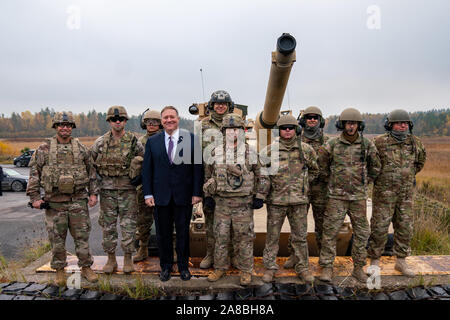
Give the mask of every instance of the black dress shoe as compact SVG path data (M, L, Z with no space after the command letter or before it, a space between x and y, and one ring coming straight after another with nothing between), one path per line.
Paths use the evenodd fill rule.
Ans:
M164 282L167 281L171 278L171 270L169 269L165 269L161 271L160 276L160 280Z
M190 274L189 270L181 270L180 272L180 276L181 280L186 281L190 280L191 278L191 272Z

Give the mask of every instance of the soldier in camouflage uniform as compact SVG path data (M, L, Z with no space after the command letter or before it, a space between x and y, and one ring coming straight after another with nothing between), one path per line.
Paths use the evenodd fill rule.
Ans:
M329 139L329 137L323 134L323 128L325 124L321 111L318 107L310 106L304 110L299 120L299 125L303 128L303 132L301 136L302 142L303 142L311 146L317 154L320 147L324 145ZM308 199L309 197L308 212L311 205L315 224L315 230L316 242L320 253L322 234L323 217L328 200L328 197L326 192L328 180L320 179L315 179L310 184ZM284 268L293 268L297 262L291 248L290 237L288 243L291 254L289 258L284 265Z
M311 283L315 278L309 273L309 260L307 239L307 215L309 184L318 176L318 166L316 160L317 156L313 148L301 141L296 132L299 126L296 119L291 115L283 115L277 122L280 132L280 137L273 142L279 146L278 168L277 172L269 176L270 180L270 190L266 201L267 205L267 228L266 241L263 256L263 261L266 271L262 279L265 282L271 282L275 273L279 268L276 262L279 246L280 231L287 215L291 231L291 245L297 262L295 268L300 278ZM269 154L271 148L270 144L264 154Z
M341 114L336 124L337 129L343 131L340 136L329 140L325 145L319 149L319 165L321 169L321 174L329 175L328 185L329 199L324 217L322 240L319 264L323 269L319 279L323 281L331 281L333 264L336 254L336 243L339 230L343 223L346 213L350 216L354 237L352 249L352 256L354 267L352 275L361 282L367 282L367 276L362 269L366 263L367 253L365 249L370 232L366 214L366 200L368 196L368 183L379 175L381 164L377 150L373 142L363 137L362 132L364 128L364 123L360 112L353 108L346 108Z
M139 249L137 253L133 258L133 262L144 261L148 256L148 243L150 238L151 228L153 221L153 212L154 208L146 205L145 204L144 196L142 190L142 184L139 184L136 190L137 191L138 213L137 223L136 238L139 242ZM146 129L146 134L141 137L137 140L141 143L145 150L146 143L149 138L161 131L161 117L160 112L153 110L147 110L144 114L142 119L141 128Z
M201 123L202 136L205 137L205 132L209 129L214 129L220 132L223 118L227 114L233 112L234 105L229 93L223 90L219 90L212 93L210 101L208 103L208 108L210 115L202 120ZM213 265L214 259L214 255L215 239L213 227L214 219L214 210L203 198L203 211L205 220L206 236L206 255L202 260L200 264L200 268L205 269L209 268ZM210 142L206 139L202 139L202 152Z
M74 240L76 253L78 260L78 265L81 269L81 275L91 282L95 282L99 279L90 267L93 263L89 247L89 235L91 228L88 206L92 207L97 203L98 187L95 168L93 166L88 149L77 139L71 137L72 130L76 125L71 112L61 112L54 115L52 127L56 129L56 135L40 145L33 155L30 164L30 176L26 193L30 198L33 208L40 209L42 205L48 205L45 211L45 222L52 250L51 268L56 269L56 281L61 287L66 284L64 269L67 265L65 243L68 229ZM42 187L45 193L42 200L40 191Z
M424 166L426 159L426 151L420 140L412 134L413 124L406 110L394 110L389 114L384 127L388 132L373 139L379 152L382 166L381 173L374 182L373 199L373 208L371 222L371 233L369 244L368 254L371 259L371 264L379 266L379 259L384 249L387 239L389 226L392 220L394 228L394 244L393 251L397 258L395 268L407 276L413 277L414 273L406 263L410 243L412 235L413 219L413 210L412 206L415 183L415 176Z
M224 145L217 146L214 150L215 163L205 165L205 180L204 189L206 201L211 203L213 208L215 204L214 223L215 240L214 261L214 271L209 274L208 281L216 281L221 278L230 265L229 252L229 245L231 234L233 232L233 244L238 253L236 260L237 267L241 272L240 285L247 285L251 283L251 276L253 269L253 248L254 232L253 209L261 208L269 189L268 177L261 175L261 168L256 156L250 154L249 145L245 142L244 123L241 117L236 114L229 114L224 117L221 130L225 134Z
M134 134L125 130L125 124L129 118L124 107L120 106L113 106L108 109L106 120L110 123L111 130L96 140L91 148L91 152L94 164L101 179L100 186L100 211L99 224L103 229L103 249L108 255L108 260L103 269L105 273L110 274L117 270L117 263L115 253L118 237L116 224L119 218L122 237L121 246L124 253L124 273L132 273L134 269L131 255L134 251L134 246L137 216L136 186L132 185L131 180L140 174L138 166L142 164L144 150L142 145Z

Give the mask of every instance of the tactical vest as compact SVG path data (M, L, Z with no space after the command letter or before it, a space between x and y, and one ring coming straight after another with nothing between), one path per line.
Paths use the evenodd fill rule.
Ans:
M102 152L98 156L95 163L99 175L104 176L116 177L119 176L125 176L129 175L129 169L131 161L134 156L136 147L137 139L132 133L126 132L120 140L114 140L110 131L104 135L104 143Z
M255 177L250 165L248 162L248 145L246 145L246 149L245 164L215 164L215 171L216 191L219 196L227 197L240 196L247 196L253 194L255 183L254 179Z
M89 183L89 178L86 166L81 155L79 145L78 139L72 138L70 144L58 144L56 137L50 138L50 148L48 156L48 159L42 169L41 178L41 184L47 194L52 193L75 194L86 189Z

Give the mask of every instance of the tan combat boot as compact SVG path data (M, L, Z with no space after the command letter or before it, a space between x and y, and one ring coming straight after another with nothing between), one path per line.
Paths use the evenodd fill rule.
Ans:
M135 271L132 260L132 256L131 253L125 253L124 255L124 259L123 272L126 274L128 274Z
M303 281L308 282L310 283L314 281L315 280L314 275L313 277L309 270L306 270L299 273L299 278L305 280Z
M253 274L246 272L241 272L240 279L240 283L242 286L246 286L250 284L252 279L251 276Z
M207 269L211 267L212 267L213 263L213 255L208 253L202 260L200 264L200 268L203 269Z
M358 280L359 281L363 283L367 283L368 276L366 274L363 269L363 267L359 266L354 266L353 273L352 271L352 276Z
M148 255L148 246L141 244L136 255L134 256L133 257L133 262L137 262L142 261L146 259L147 259Z
M291 254L288 259L285 263L283 267L286 269L290 269L294 268L298 261L294 254Z
M404 275L408 277L414 277L415 275L414 271L410 268L406 262L405 258L398 258L396 259L395 270L399 271Z
M82 267L81 274L88 282L94 283L98 281L98 277L96 273L89 267Z
M214 282L220 279L225 273L225 271L223 270L215 269L215 270L211 272L208 276L207 280L211 282Z
M64 268L60 269L57 269L56 272L55 282L58 286L63 287L66 285L67 278L65 273Z
M262 280L263 282L268 283L272 282L274 276L277 270L271 269L267 269L269 270L266 270L262 278Z
M327 282L331 282L332 278L333 268L331 267L326 267L324 268L323 268L321 273L319 277L320 280L323 281Z
M108 253L108 258L107 262L103 268L103 272L107 274L111 274L115 271L117 270L118 266L116 259L115 253Z

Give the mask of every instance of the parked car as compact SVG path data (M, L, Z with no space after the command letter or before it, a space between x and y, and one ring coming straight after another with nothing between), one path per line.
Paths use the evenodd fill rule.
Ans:
M18 192L21 191L25 191L26 189L29 178L28 176L21 175L21 174L14 170L9 168L3 168L3 174L2 189L5 190L10 190Z
M32 156L34 152L34 150L30 150L23 153L23 154L15 158L14 159L14 164L17 168L18 167L28 166Z

